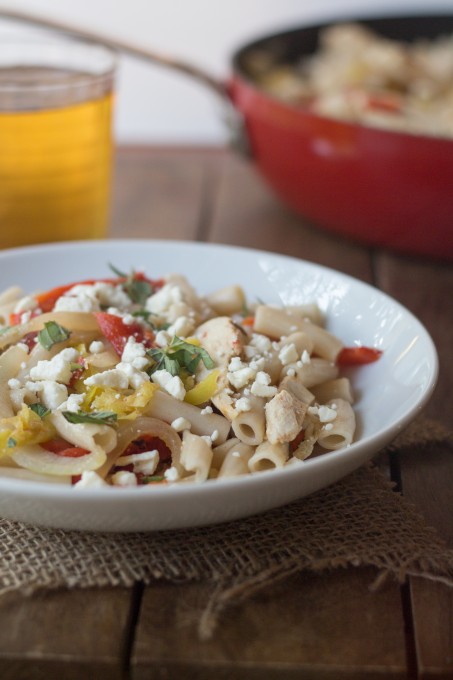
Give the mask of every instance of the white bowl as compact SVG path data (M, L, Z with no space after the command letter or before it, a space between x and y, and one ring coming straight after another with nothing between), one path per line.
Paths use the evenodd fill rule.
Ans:
M348 345L359 343L384 350L378 362L348 371L357 398L354 406L358 422L357 440L347 448L325 454L286 468L237 478L157 487L83 489L0 477L0 516L30 523L67 529L113 531L145 531L206 525L248 516L288 503L329 485L356 469L392 440L418 414L429 398L436 382L438 367L436 350L427 331L413 315L396 301L373 287L338 272L307 262L265 252L219 245L179 242L125 240L56 244L8 250L0 253L0 290L19 283L27 293L74 281L111 275L108 262L122 270L143 269L153 278L176 272L185 274L200 293L204 294L231 283L242 284L252 302L257 298L276 304L295 304L316 300L326 315L328 328Z

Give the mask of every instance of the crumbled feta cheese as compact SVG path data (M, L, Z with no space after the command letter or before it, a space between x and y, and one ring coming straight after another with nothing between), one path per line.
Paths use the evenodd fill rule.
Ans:
M183 401L186 392L183 384L179 376L172 376L167 370L156 370L151 376L152 381L160 386L176 399Z
M111 480L114 486L126 487L137 486L137 479L135 474L131 472L125 471L119 471L112 475Z
M252 394L256 396L263 397L265 398L274 396L277 392L277 387L270 385L271 381L270 375L262 371L257 373L256 378L252 385L251 390Z
M209 406L204 407L200 412L200 415L206 415L214 413L212 407L208 405Z
M37 365L30 369L30 378L33 380L48 380L60 382L66 384L70 382L72 375L71 364L77 361L79 357L79 352L74 348L65 348L49 360L44 360L38 361Z
M323 426L323 428L325 431L329 431L333 429L333 424L329 422Z
M241 457L241 453L238 451L234 451L231 453L232 457L239 458Z
M181 432L185 430L190 430L192 425L189 420L183 417L178 417L180 418L176 418L171 424L171 427L177 431L177 432Z
M157 450L154 449L152 450L124 456L122 456L116 460L115 465L119 467L126 466L131 464L142 463L146 461L153 461L156 468L159 461L159 454Z
M260 354L263 354L270 351L272 348L272 343L269 338L264 335L258 334L253 334L249 344L254 347L258 350Z
M88 386L101 386L110 387L118 389L127 389L129 385L129 378L124 372L115 368L98 373L85 379L84 384Z
M41 397L41 401L45 407L51 410L57 409L58 407L68 399L68 392L66 386L63 384L49 380L44 380L39 383L39 392Z
M95 488L106 487L109 485L94 471L83 471L81 477L81 479L74 484L74 488Z
M166 347L169 343L171 338L170 337L169 333L163 330L159 330L161 331L158 331L155 337L155 344L160 347Z
M124 314L126 315L122 316L122 320L125 325L131 325L137 322L136 318L131 314Z
M296 372L294 368L290 368L286 371L286 375L290 377L295 377L296 373Z
M130 336L127 341L121 357L121 362L130 363L135 368L141 370L150 362L146 356L146 349L142 343L138 342L131 336Z
M238 412L246 412L251 410L251 403L249 398L245 397L240 397L235 403L235 410Z
M20 323L22 324L26 324L31 319L32 313L31 311L27 311L23 313L22 313L20 317Z
M165 471L164 474L165 479L169 482L175 482L179 480L180 476L178 471L176 467L171 467Z
M126 389L130 387L137 390L143 383L148 382L149 378L147 374L137 369L131 363L120 362L115 368L98 373L84 380L84 384L88 386L105 386L120 389Z
M218 440L219 436L219 432L216 428L211 434L210 437L212 442L216 442Z
M249 364L249 368L250 368L256 372L257 372L263 368L265 364L265 360L264 357L259 357L251 360Z
M7 383L9 388L12 389L17 389L21 387L21 381L16 378L10 378Z
M131 303L131 301L128 295L123 289L121 285L114 285L102 282L97 282L93 285L94 293L101 306L105 307L108 306L113 306L121 309L125 309L129 307Z
M145 306L146 310L156 314L165 314L173 304L183 302L183 297L181 289L177 286L173 284L165 284L161 289L147 299Z
M93 354L97 354L103 352L105 348L104 344L102 341L98 340L96 341L92 341L89 346L89 352Z
M280 351L278 357L282 364L285 366L288 364L296 362L298 359L298 354L294 343L292 343L283 346Z
M257 372L257 368L254 368L247 364L241 361L240 357L233 357L229 362L227 377L230 383L237 389L244 387L250 381L255 378Z
M65 410L71 412L77 413L80 409L85 397L85 394L79 394L75 393L68 396L67 400L60 405L60 410Z
M195 328L194 320L186 316L179 316L176 320L168 329L168 333L171 335L175 335L179 337L186 337L192 334Z
M70 296L68 291L68 294L66 294L57 299L54 307L54 311L81 312L92 312L100 310L100 306L96 299L85 294L81 294L77 296Z
M308 412L312 415L317 415L321 423L326 423L334 420L337 416L337 412L334 408L330 408L329 406L324 405L316 406L316 405L308 408Z
M302 364L307 364L311 363L311 358L307 350L305 350L302 352L301 359Z

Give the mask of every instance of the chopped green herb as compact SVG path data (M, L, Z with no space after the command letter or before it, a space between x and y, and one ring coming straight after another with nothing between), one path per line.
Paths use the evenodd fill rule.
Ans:
M5 326L4 328L0 329L0 335L4 334L5 333L10 330L11 326Z
M207 352L202 348L187 342L176 336L174 336L171 342L165 349L157 348L150 349L147 353L155 363L149 369L150 374L162 369L166 370L173 375L180 375L184 369L188 374L193 375L200 361L203 362L206 368L211 369L216 365Z
M161 482L165 480L165 476L154 475L156 476L151 476L143 477L141 480L141 484L145 484L152 483Z
M38 334L38 340L43 347L48 350L52 348L55 344L66 341L70 336L70 331L52 320L48 322L45 322L44 327Z
M80 411L76 413L67 411L61 412L67 421L74 424L87 423L102 424L111 425L117 421L117 414L111 411L102 411L87 413Z
M154 293L151 283L143 278L139 278L134 270L128 275L118 269L111 264L109 264L110 269L119 277L126 279L122 284L123 289L133 302L140 305L144 305L148 297Z
M51 411L41 404L37 403L34 403L29 406L30 409L42 419L46 417Z
M15 439L11 437L9 437L7 441L7 448L13 448L15 447L17 443Z

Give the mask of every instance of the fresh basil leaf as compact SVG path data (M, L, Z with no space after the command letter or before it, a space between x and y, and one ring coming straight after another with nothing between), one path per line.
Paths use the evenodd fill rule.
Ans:
M108 265L112 272L117 276L121 278L127 278L127 274L123 272L122 272L113 265L114 264L108 263Z
M29 404L29 408L37 415L42 419L46 417L51 411L41 404L37 403L35 403L30 405Z
M43 347L48 350L52 348L55 344L66 341L70 336L70 331L52 320L48 322L45 322L44 327L38 334L38 340Z
M87 423L102 424L111 425L117 421L117 413L110 411L102 411L87 413L81 411L77 412L63 411L62 413L67 421L74 424Z
M145 477L142 478L140 483L143 484L153 483L160 482L165 480L165 476L154 475L153 476L149 476Z
M196 366L199 360L201 359L206 368L211 369L215 367L215 363L214 362L206 350L200 347L187 342L176 336L175 335L170 344L168 349L173 350L184 350L187 354L185 355L186 359L185 360L191 363L197 358ZM190 359L186 356L189 355ZM187 368L186 363L185 366Z
M17 444L16 440L14 438L10 437L9 437L7 441L7 448L14 448Z
M163 361L165 370L166 370L173 376L178 376L181 370L181 366L178 361L178 360L168 355L164 355L164 359Z
M123 286L123 288L133 302L140 305L144 305L149 296L152 295L153 291L151 284L147 281L140 279L133 278L127 281Z

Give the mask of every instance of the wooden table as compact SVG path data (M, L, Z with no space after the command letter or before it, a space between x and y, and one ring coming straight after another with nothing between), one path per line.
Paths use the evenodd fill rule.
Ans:
M0 679L112 680L116 678L186 680L230 679L235 680L306 678L312 680L407 678L453 679L453 591L444 586L415 579L401 587L390 581L374 594L369 588L377 574L372 569L354 568L318 575L300 574L265 591L227 613L212 642L199 642L191 606L204 598L206 586L159 583L143 588L45 593L0 604ZM425 414L452 428L453 338L452 298L453 274L452 266L369 249L315 229L281 205L247 163L221 149L187 149L123 148L118 154L111 236L194 240L243 245L292 255L341 270L384 289L414 312L426 325L438 347L441 364L439 384ZM451 450L440 446L427 452L408 455L391 465L391 474L425 517L453 548L453 456Z

